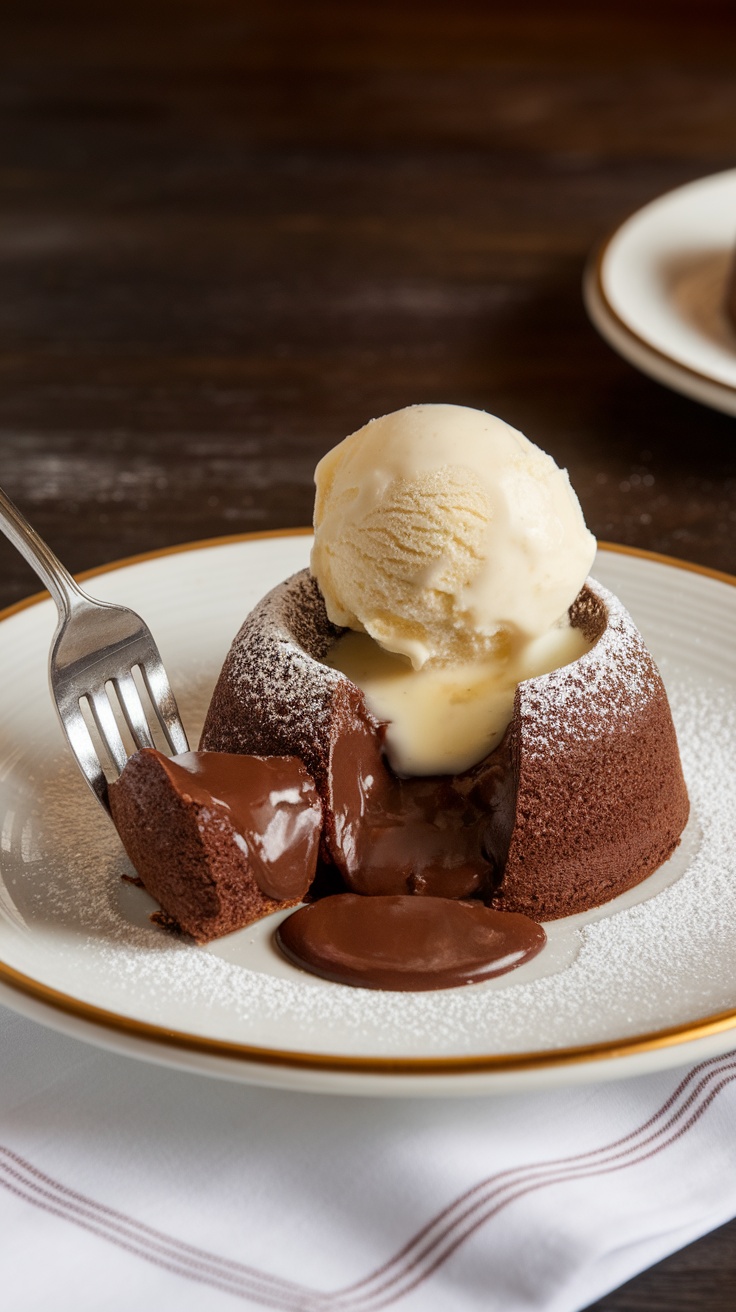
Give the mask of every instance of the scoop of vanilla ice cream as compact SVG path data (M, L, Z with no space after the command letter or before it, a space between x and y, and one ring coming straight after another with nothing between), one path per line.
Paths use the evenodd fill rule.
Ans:
M415 405L374 420L344 440L321 460L316 471L315 538L310 565L325 599L329 618L336 624L370 634L386 650L408 656L416 670L431 662L439 665L504 656L504 649L538 638L564 617L587 576L596 548L565 471L521 433L493 415L456 405Z

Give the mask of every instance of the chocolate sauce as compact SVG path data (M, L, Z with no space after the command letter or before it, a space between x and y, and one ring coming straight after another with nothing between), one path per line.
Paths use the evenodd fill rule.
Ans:
M543 928L525 915L494 911L478 901L404 895L366 897L348 893L325 898L298 910L281 923L274 938L282 953L297 966L334 982L365 988L416 991L447 988L487 980L510 970L535 956L547 942Z
M300 761L294 757L260 757L211 752L188 752L170 758L155 752L174 789L184 798L204 807L226 807L236 840L240 840L250 861L254 879L264 894L279 901L300 899L305 893L305 871L313 870L321 823L321 811L311 778Z
M351 891L367 895L400 895L409 893L450 898L491 895L503 866L511 828L513 805L511 754L508 738L478 766L458 776L400 778L394 775L381 754L382 732L357 717L334 741L329 770L330 808L334 815L334 833L330 846L333 859Z

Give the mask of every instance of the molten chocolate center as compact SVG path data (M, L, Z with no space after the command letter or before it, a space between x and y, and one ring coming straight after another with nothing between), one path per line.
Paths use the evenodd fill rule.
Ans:
M413 893L450 899L491 894L505 859L504 836L510 833L510 815L513 808L511 756L506 740L477 767L461 775L402 779L393 774L382 757L380 735L365 721L356 720L335 742L332 753L329 783L335 830L331 854L350 890L371 896Z

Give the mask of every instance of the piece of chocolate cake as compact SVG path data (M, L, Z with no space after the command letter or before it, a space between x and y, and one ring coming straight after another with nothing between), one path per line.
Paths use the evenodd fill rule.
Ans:
M112 817L128 854L145 888L163 908L158 920L202 943L241 928L271 912L300 903L315 875L323 811L314 784L301 761L292 756L229 755L217 752L191 752L169 758L154 749L143 749L129 759L120 777L108 787Z
M382 728L370 714L361 689L322 660L341 631L329 621L317 583L306 569L273 590L246 619L230 650L213 695L201 742L206 751L299 755L314 778L325 808L321 852L356 892L381 894L422 893L455 897L481 896L503 909L547 920L582 911L611 899L648 876L676 848L689 808L671 716L661 677L630 616L616 598L591 579L570 609L571 624L581 628L593 647L572 664L518 685L512 720L500 745L483 761L459 776L398 781L380 755Z

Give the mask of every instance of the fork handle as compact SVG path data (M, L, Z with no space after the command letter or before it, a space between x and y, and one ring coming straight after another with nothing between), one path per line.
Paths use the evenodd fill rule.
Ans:
M0 529L16 547L35 571L51 593L62 619L68 618L77 602L87 598L71 575L2 489L0 487Z

